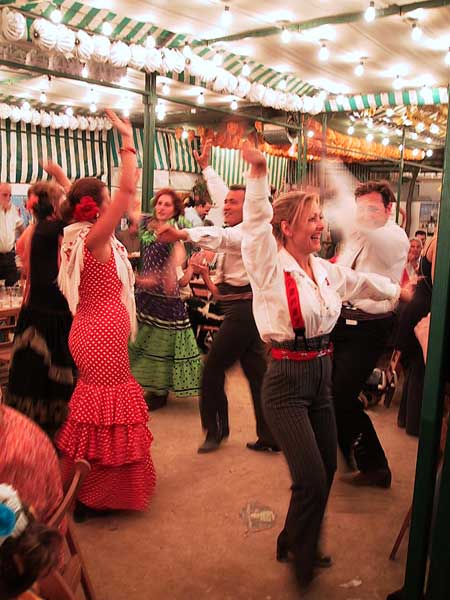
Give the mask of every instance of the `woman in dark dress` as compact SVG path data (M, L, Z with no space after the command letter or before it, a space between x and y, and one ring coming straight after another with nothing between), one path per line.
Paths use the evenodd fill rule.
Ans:
M405 370L405 379L400 407L398 415L398 425L406 430L409 435L418 436L419 432L425 368L423 354L414 332L414 328L419 322L424 317L430 312L433 282L433 269L436 245L436 235L425 247L420 260L418 272L418 281L412 299L403 309L399 325L396 347L401 353L402 364Z
M74 387L74 366L68 346L68 339L72 318L67 302L57 285L59 262L59 245L65 224L59 217L59 204L64 192L57 184L39 182L30 189L33 199L31 209L36 222L26 238L22 252L27 279L27 283L24 301L18 320L14 340L6 399L7 403L37 422L52 438L66 417L67 405Z

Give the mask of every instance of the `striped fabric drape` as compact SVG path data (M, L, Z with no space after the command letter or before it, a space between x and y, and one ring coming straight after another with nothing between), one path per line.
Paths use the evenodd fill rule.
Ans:
M214 169L222 178L228 186L236 184L243 184L245 180L244 175L247 169L246 165L239 150L229 149L217 147L212 148L211 164ZM270 184L279 190L283 188L286 178L288 159L266 154L267 164L268 162L269 178Z
M199 138L195 138L192 142L183 139L177 140L175 134L169 133L168 136L170 152L170 159L171 169L175 171L180 171L190 173L201 173L193 154L194 149L199 151L200 147L200 142Z
M169 142L167 136L167 134L160 131L156 131L155 150L155 168L158 170L170 170L170 163ZM120 134L115 130L111 130L110 135L110 143L111 161L113 167L118 167L120 163L119 154L119 150L122 144ZM137 153L137 161L140 168L142 167L142 163L144 139L144 132L143 128L133 127L133 133L134 141Z
M106 180L107 170L107 131L70 130L66 129L54 130L20 122L14 124L8 119L0 121L0 181L15 183L28 183L47 178L46 174L43 170L40 162L50 159L60 164L70 179L76 179L88 176L96 176Z

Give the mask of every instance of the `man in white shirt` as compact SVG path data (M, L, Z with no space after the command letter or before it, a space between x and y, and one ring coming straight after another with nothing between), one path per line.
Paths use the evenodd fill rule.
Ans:
M204 220L208 214L212 206L211 202L204 198L197 198L195 201L194 206L190 206L185 209L184 215L187 220L190 221L193 227L202 226L204 225Z
M207 433L205 441L199 449L199 453L211 452L219 448L221 441L229 435L228 404L224 388L226 371L239 360L250 387L256 419L257 441L247 444L247 448L258 451L280 451L265 421L261 404L261 389L266 367L265 349L257 330L252 310L252 294L248 276L242 260L241 250L242 234L243 206L245 194L245 186L231 186L229 190L222 180L208 164L211 143L207 141L201 156L195 154L208 186L208 190L216 208L223 207L223 215L227 228L212 226L178 230L167 225L157 234L161 242L172 242L179 240L190 241L201 248L224 253L221 270L222 274L222 281L216 281L218 298L225 317L219 330L215 336L204 366L200 408L202 424Z
M353 481L357 485L373 485L387 489L391 483L391 474L385 454L372 423L358 398L360 392L386 346L395 321L396 301L358 300L344 307L332 335L334 348L333 389L339 444L347 461L351 464L353 450L356 463L360 472ZM370 181L358 186L355 191L356 205L356 228L349 237L342 253L338 256L337 263L360 272L376 273L388 277L395 283L400 283L409 247L409 241L403 229L389 219L395 197L387 182L379 181Z
M24 227L23 222L16 207L11 203L11 185L8 183L0 183L0 280L5 280L5 286L12 286L17 282L19 275L15 260L15 249L16 237L23 231Z

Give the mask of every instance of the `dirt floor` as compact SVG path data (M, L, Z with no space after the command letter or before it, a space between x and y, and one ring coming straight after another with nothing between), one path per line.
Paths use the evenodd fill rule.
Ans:
M282 526L290 495L288 470L282 455L257 453L246 449L245 443L255 439L254 421L248 387L240 369L231 370L227 383L230 406L230 438L219 451L206 455L197 455L197 448L202 439L197 403L193 400L174 400L153 415L150 426L155 438L152 451L158 477L157 486L151 507L146 514L120 514L90 521L77 526L80 541L99 600L292 600L305 597L311 600L382 600L402 583L407 546L404 540L395 563L388 560L388 555L411 500L417 447L417 440L406 435L396 424L397 406L386 409L381 406L370 412L389 459L393 473L392 489L354 488L344 481L349 476L338 471L333 487L324 528L324 549L333 556L334 567L322 571L306 593L299 594L289 565L275 562L276 537Z

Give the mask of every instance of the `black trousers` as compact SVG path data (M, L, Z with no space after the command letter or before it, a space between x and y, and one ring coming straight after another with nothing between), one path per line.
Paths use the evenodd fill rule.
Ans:
M290 550L294 553L296 573L299 578L307 582L311 577L319 540L322 522L336 468L337 441L331 389L332 361L329 355L309 361L271 360L265 377L263 389L263 406L267 422L284 454L289 467L292 480L292 491L290 503L283 531L280 535L287 539Z
M396 319L392 317L360 322L356 325L347 325L345 319L340 318L332 334L332 341L334 346L333 363L333 393L338 435L338 441L345 458L349 461L353 445L358 442L355 448L355 457L358 468L364 472L374 469L387 467L388 463L384 452L373 425L358 396L366 380L374 368L385 347Z
M220 303L226 316L215 337L205 362L202 379L200 409L203 428L213 435L228 435L229 431L228 408L228 402L224 387L226 371L239 360L244 373L249 383L255 414L257 435L260 440L271 445L275 444L264 417L261 404L261 392L262 384L267 365L264 346L261 340L253 317L251 300Z
M9 287L14 285L18 281L19 277L19 273L16 266L15 259L15 253L16 252L12 251L7 253L0 253L0 280L5 280L5 286Z

